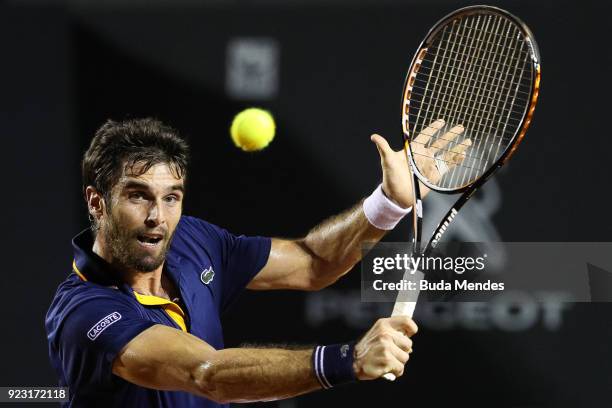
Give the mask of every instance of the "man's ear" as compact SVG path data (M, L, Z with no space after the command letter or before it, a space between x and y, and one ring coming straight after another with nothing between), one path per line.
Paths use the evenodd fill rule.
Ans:
M87 186L85 193L87 203L88 207L88 211L91 217L93 217L98 222L105 211L105 204L104 197L92 186Z

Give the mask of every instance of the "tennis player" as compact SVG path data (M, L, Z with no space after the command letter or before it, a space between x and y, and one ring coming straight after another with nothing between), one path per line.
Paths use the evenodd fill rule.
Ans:
M388 372L401 377L413 346L410 338L418 328L408 317L379 319L357 343L323 345L299 350L279 348L224 348L220 315L245 287L256 290L289 289L317 291L338 280L360 260L361 243L378 241L388 230L392 229L413 205L409 173L405 153L393 151L380 135L371 136L380 154L384 180L371 196L343 213L321 223L301 239L290 240L273 238L237 236L206 221L182 214L189 148L173 128L149 118L117 122L109 120L98 129L82 161L83 187L92 227L73 238L74 258L71 274L60 284L46 317L50 359L59 377L59 384L70 388L69 406L214 407L233 402L281 399L352 381L376 379ZM436 122L426 131L432 134L444 124ZM440 172L433 164L431 172Z

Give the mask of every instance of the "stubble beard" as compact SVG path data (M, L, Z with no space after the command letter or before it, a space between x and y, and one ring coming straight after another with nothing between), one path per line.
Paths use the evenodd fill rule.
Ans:
M132 270L142 272L153 272L164 263L169 245L172 239L172 237L164 236L163 245L161 249L157 255L152 255L145 253L138 253L141 251L137 243L137 236L140 231L132 231L121 227L117 221L110 214L106 219L106 230L104 236L105 245L110 251L114 264L122 269Z

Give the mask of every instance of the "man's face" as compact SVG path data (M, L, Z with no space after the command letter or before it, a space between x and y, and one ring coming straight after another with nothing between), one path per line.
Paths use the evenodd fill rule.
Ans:
M184 188L184 179L175 177L167 164L158 164L153 166L144 174L136 176L125 173L111 191L111 202L105 215L101 220L99 233L102 233L106 248L110 253L114 263L121 267L141 272L153 272L162 265L176 227L181 217ZM138 175L138 163L134 168Z

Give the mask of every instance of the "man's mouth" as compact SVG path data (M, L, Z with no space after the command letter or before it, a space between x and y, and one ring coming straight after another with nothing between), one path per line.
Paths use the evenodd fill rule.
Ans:
M139 234L138 236L137 234L137 239L141 245L152 248L157 246L163 240L163 236L160 234Z

